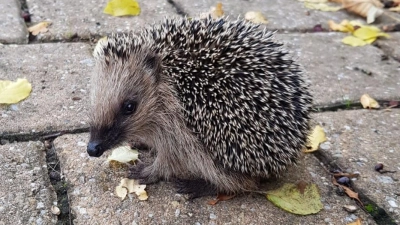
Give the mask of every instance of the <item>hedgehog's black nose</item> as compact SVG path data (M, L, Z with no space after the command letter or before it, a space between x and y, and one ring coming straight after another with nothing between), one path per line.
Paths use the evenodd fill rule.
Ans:
M102 155L104 151L103 146L102 148L101 143L102 142L94 140L96 141L90 141L88 144L87 148L87 152L90 156L94 157L98 157Z

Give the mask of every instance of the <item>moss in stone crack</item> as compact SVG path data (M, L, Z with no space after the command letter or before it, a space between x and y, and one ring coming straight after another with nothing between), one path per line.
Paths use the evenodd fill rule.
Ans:
M371 215L373 213L374 209L374 208L372 204L368 204L366 205L365 206L365 210L367 210Z
M350 100L346 100L345 105L346 103L346 109L350 109L352 104L352 101Z

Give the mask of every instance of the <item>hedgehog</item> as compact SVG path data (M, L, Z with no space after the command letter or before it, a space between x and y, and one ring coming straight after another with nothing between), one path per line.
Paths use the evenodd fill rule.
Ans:
M179 193L187 194L192 198L217 194L235 194L257 190L261 180L281 176L288 167L295 164L307 139L309 128L309 116L312 100L308 84L299 65L295 63L281 43L275 41L272 32L240 19L233 21L208 18L204 19L172 18L135 32L113 34L100 40L93 53L97 63L96 70L91 79L90 139L86 150L90 156L99 157L107 150L115 147L125 142L136 143L146 146L155 154L151 162L140 161L129 171L129 178L138 179L141 184L150 184L162 180L174 182Z

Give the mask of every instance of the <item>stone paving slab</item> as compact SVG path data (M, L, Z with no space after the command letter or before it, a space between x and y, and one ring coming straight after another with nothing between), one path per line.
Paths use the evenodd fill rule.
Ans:
M366 46L355 48L341 43L341 41L347 34L335 33L315 33L313 34L276 34L276 40L282 40L295 57L299 63L303 66L311 81L311 90L313 91L315 104L324 104L334 102L346 102L346 100L359 100L361 96L366 93L377 99L400 99L400 63L390 58L383 61L382 56L386 54L374 46Z
M21 16L21 12L20 7L19 0L0 0L0 43L7 44L13 43L17 44L21 44L28 43L28 33L27 28L23 19Z
M262 0L223 0L219 1L209 0L195 1L179 0L175 0L175 2L182 6L183 10L190 16L193 17L197 16L201 13L208 12L211 7L215 6L217 2L221 2L223 6L224 15L229 16L232 18L242 17L249 11L258 11L262 13L269 22L265 27L272 30L289 31L287 30L298 31L312 31L313 27L320 23L325 30L329 29L327 22L329 20L333 20L339 22L345 19L350 20L358 19L363 20L362 18L342 10L335 12L324 12L306 8L302 2L295 0L264 1ZM383 23L394 22L389 19L382 17L377 19L376 23Z
M87 127L87 116L89 101L88 97L90 77L94 67L94 62L91 55L92 49L88 44L78 43L50 43L46 44L0 46L0 57L5 58L0 64L0 79L6 79L15 80L21 77L26 77L33 85L33 90L30 97L18 104L8 107L1 107L0 128L0 133L11 132L22 132L26 133L44 131L72 129ZM333 33L320 33L318 34L276 34L276 40L283 42L292 55L304 68L311 81L311 89L315 97L314 104L327 104L333 102L351 100L358 100L362 94L367 93L378 99L400 99L400 93L397 89L400 85L400 64L392 59L382 61L380 56L384 54L378 47L366 46L362 48L353 48L339 43L344 35ZM326 54L327 47L333 50L336 54ZM366 75L361 70L369 71L373 75ZM16 118L19 122L15 123Z
M400 145L399 141L400 133L400 109L393 109L389 111L382 110L378 111L369 110L365 110L334 112L319 113L314 115L314 119L323 126L327 134L328 142L322 144L321 148L335 157L338 163L342 165L344 170L348 172L360 172L361 176L353 183L358 187L375 202L382 207L394 218L400 223ZM384 169L395 171L397 173L390 173L380 174L373 169L379 161L385 165Z
M91 54L92 51L88 44L76 43L50 43L48 44L22 45L0 46L0 79L16 80L18 78L27 78L32 84L32 91L30 96L22 102L8 107L4 106L0 107L0 135L7 132L31 132L70 129L83 127L87 127L88 96L90 73L94 64Z
M193 201L188 201L182 195L176 194L173 187L170 183L162 182L146 187L149 197L148 201L139 201L134 197L122 201L114 195L114 190L122 178L126 176L125 170L117 171L110 169L106 158L110 151L100 158L91 158L86 154L87 133L79 135L64 135L55 139L54 144L60 161L62 174L70 186L68 190L71 210L74 218L73 224L217 224L346 224L353 221L357 218L361 218L364 224L375 224L375 222L360 209L353 214L349 214L342 209L342 205L355 204L349 198L336 195L327 173L320 165L319 161L312 155L304 156L297 167L291 168L282 179L272 181L266 185L266 189L274 189L287 182L295 183L300 180L317 184L321 192L324 209L316 215L308 216L297 216L286 212L276 207L259 194L246 194L213 206L206 203L213 198L200 198Z
M391 38L389 39L378 39L376 45L380 47L385 53L392 57L396 60L400 62L400 32L395 32L397 33L390 33Z
M149 1L139 1L141 12L140 16L130 17L114 17L103 13L103 10L107 4L108 0L91 1L81 0L72 1L68 0L28 0L27 2L32 18L32 23L38 23L44 21L48 21L53 22L47 33L38 35L38 40L67 40L72 38L77 35L79 38L87 39L94 35L99 35L103 36L112 32L125 32L137 29L137 28L153 21L158 21L167 16L176 16L175 10L168 2L163 0Z
M20 143L16 143L0 145L0 175L1 179L0 186L0 225L13 224L14 225L39 224L55 224L57 220L56 216L52 214L50 210L52 205L56 203L56 196L48 178L47 171L44 146L41 142L24 142Z

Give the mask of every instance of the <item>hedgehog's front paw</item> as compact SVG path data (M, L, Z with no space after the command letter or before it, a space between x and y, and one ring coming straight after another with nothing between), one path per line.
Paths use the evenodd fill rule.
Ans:
M189 195L189 199L192 199L205 196L216 196L217 194L217 190L215 185L208 182L206 180L200 179L191 180L177 179L175 185L178 193L184 194L188 194Z
M129 169L129 171L128 178L138 180L140 184L150 184L155 183L159 181L158 177L153 174L152 165L145 164L145 163L140 162L135 165L136 166L131 166Z

